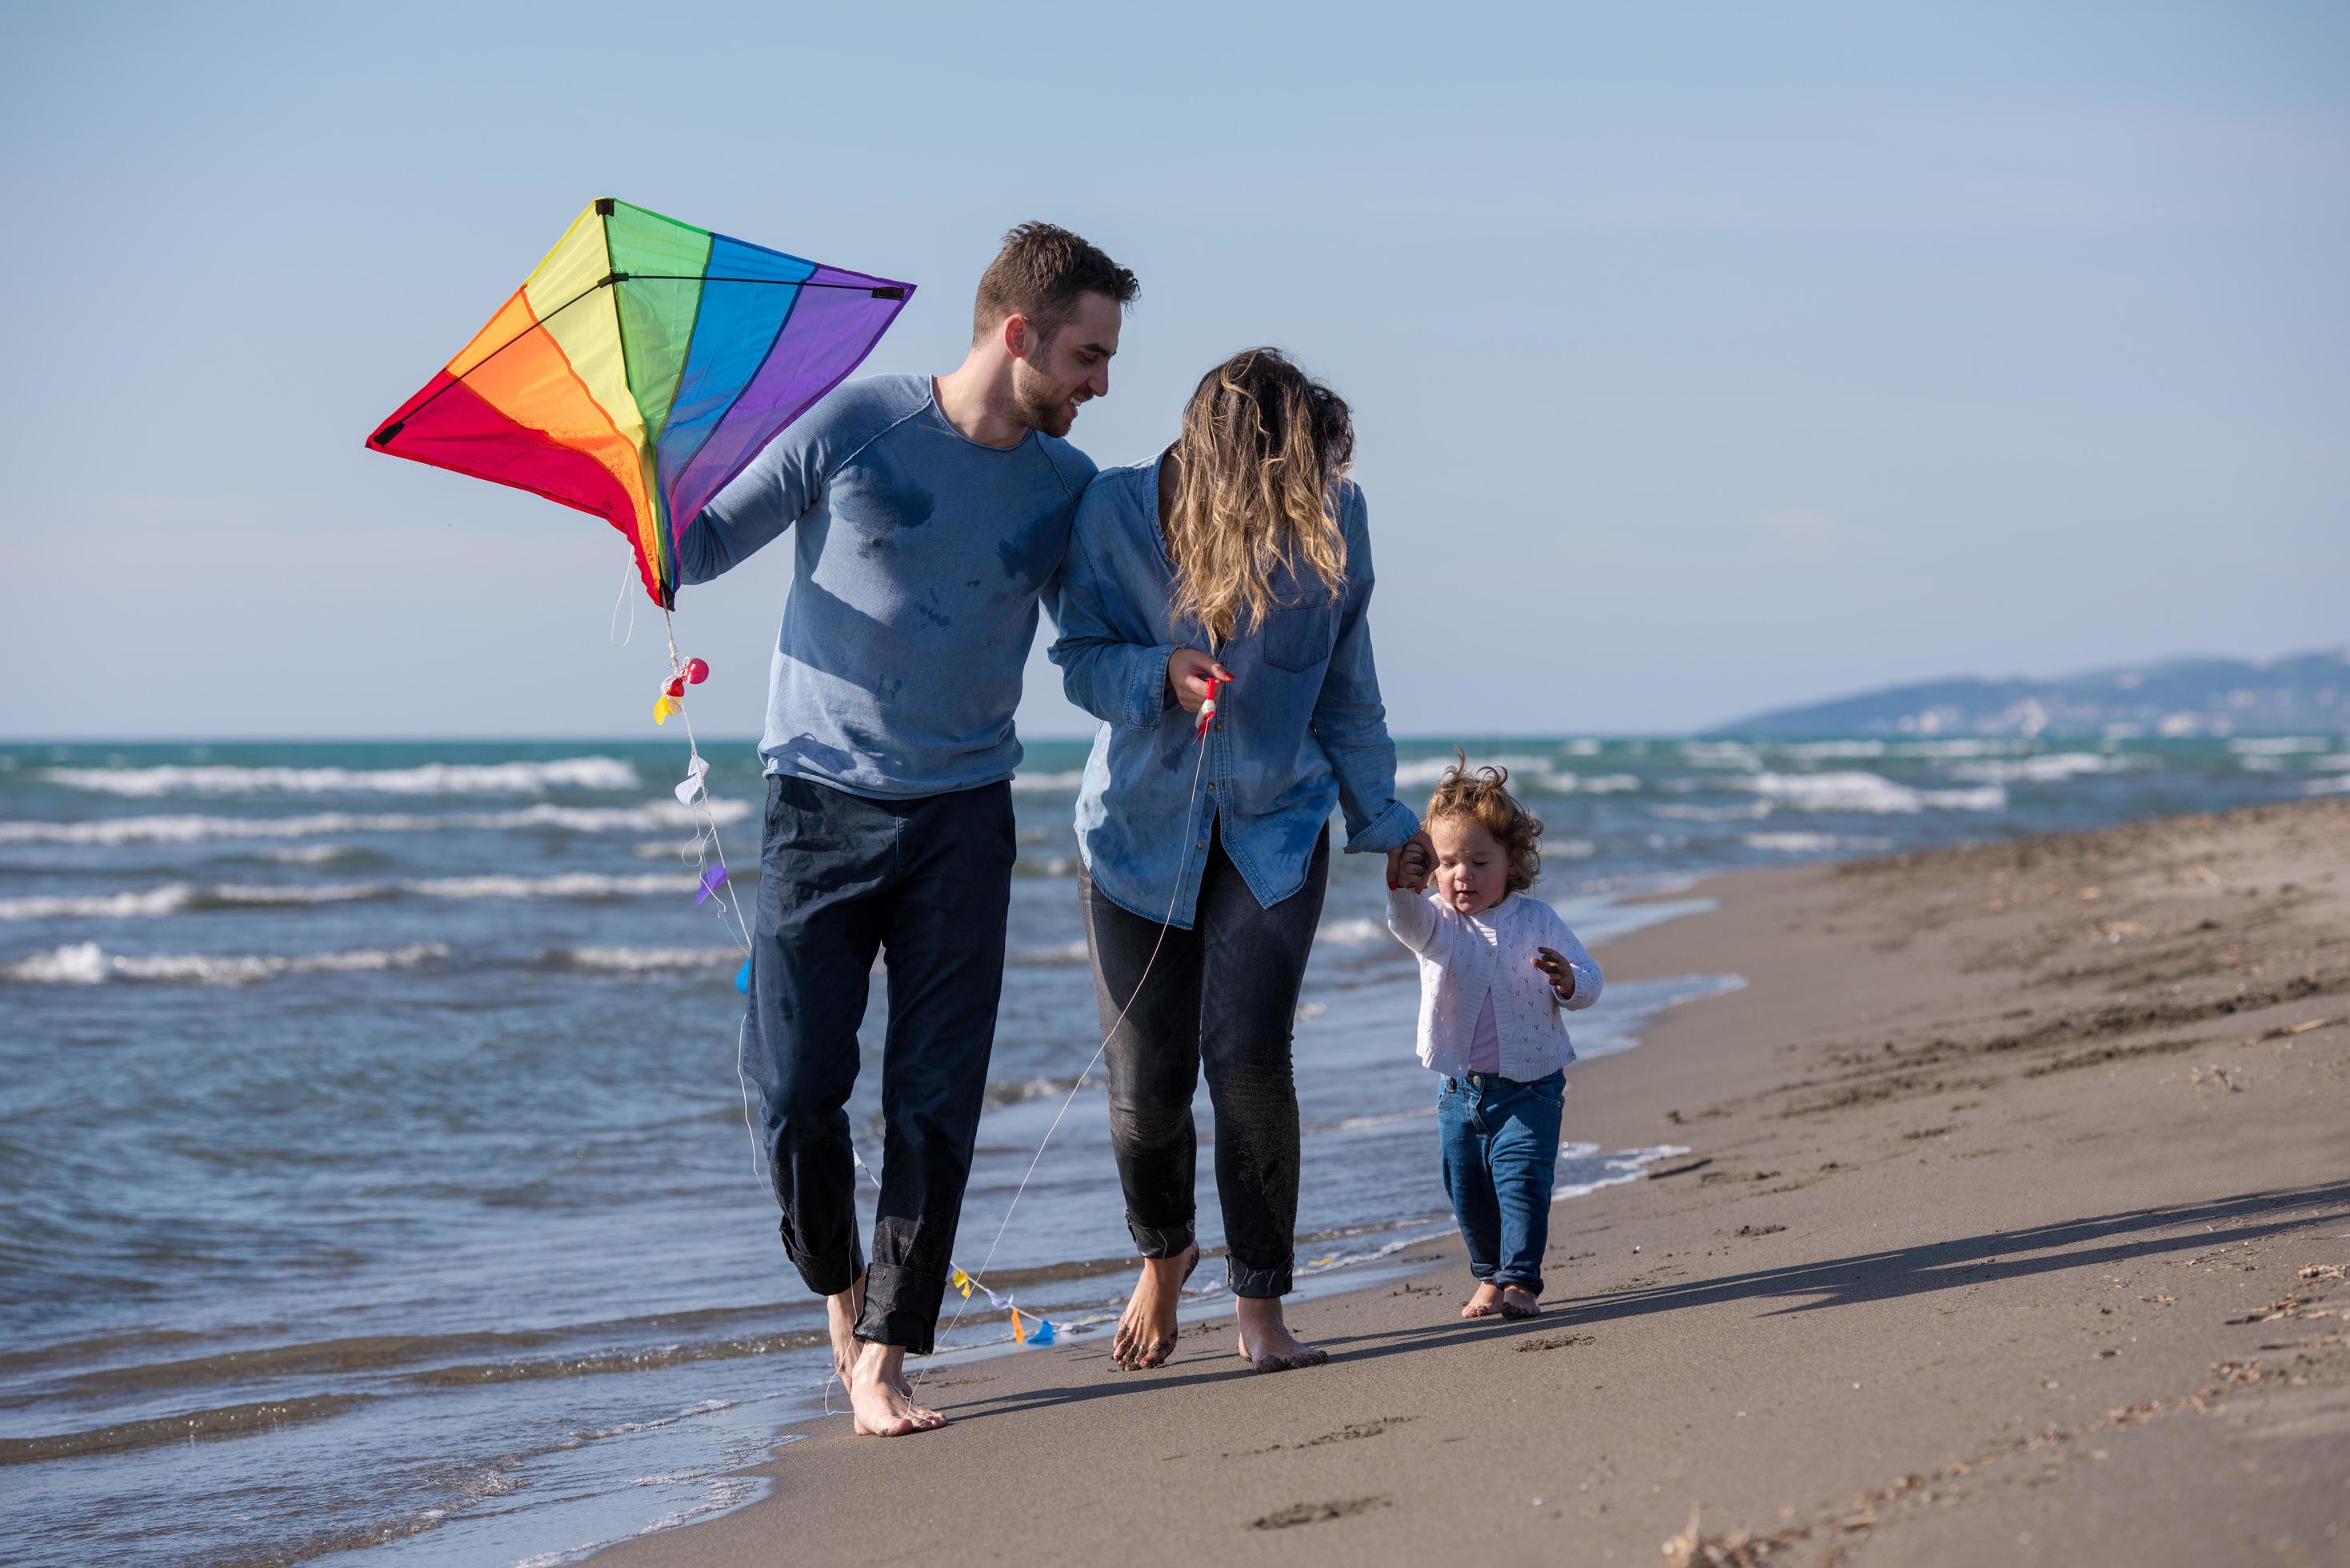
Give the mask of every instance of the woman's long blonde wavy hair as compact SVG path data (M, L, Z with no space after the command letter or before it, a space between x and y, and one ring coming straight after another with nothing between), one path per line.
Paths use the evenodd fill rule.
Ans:
M1261 347L1234 355L1203 377L1187 406L1174 452L1179 463L1175 493L1162 524L1174 574L1173 611L1208 629L1220 641L1258 626L1275 603L1274 574L1285 566L1294 579L1309 572L1334 594L1344 586L1347 555L1337 504L1338 487L1351 465L1355 436L1347 402L1274 349Z

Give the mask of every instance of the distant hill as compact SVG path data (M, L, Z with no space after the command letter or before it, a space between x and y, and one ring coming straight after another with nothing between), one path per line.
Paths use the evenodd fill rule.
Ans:
M2350 647L2262 661L2191 658L2045 680L1960 678L1901 685L1819 703L1774 710L1713 728L1715 733L1760 736L1965 736L2243 735L2350 732Z

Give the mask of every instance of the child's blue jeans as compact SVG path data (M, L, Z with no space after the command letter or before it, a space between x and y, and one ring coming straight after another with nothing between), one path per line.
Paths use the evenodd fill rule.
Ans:
M1524 1083L1485 1073L1444 1076L1438 1107L1443 1176L1476 1278L1502 1286L1517 1285L1539 1296L1558 1151L1565 1086L1563 1071Z

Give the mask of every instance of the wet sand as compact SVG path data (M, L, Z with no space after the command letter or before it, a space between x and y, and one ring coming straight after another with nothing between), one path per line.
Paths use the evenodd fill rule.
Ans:
M1459 1322L1468 1281L1455 1245L1429 1245L1417 1278L1297 1306L1293 1324L1334 1353L1326 1368L1260 1376L1235 1357L1229 1318L1193 1325L1166 1369L1118 1374L1103 1338L935 1370L925 1389L954 1424L914 1439L853 1439L844 1416L811 1425L768 1466L774 1494L733 1515L612 1548L598 1563L1399 1562L1848 1564L2350 1563L2350 800L2336 799L1861 863L1742 874L1707 886L1721 908L1620 940L1600 953L1611 979L1738 971L1749 988L1671 1011L1634 1052L1572 1068L1566 1135L1616 1147L1678 1141L1690 1155L1555 1211L1545 1315L1534 1323Z

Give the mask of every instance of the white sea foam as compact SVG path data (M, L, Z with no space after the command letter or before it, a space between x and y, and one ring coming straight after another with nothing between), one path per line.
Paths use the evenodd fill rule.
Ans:
M1834 835L1808 832L1788 831L1747 834L1742 840L1750 847L1765 851L1798 854L1824 853L1834 850L1840 842Z
M1770 815L1773 808L1770 802L1758 800L1733 805L1708 806L1665 804L1650 805L1647 810L1660 818L1716 823L1746 820L1758 820Z
M2350 773L2344 773L2332 777L2313 780L2305 787L2305 792L2310 794L2340 794L2350 793Z
M2317 758L2309 764L2312 769L2318 771L2350 771L2350 752Z
M1871 814L1912 813L1928 808L1991 811L2002 809L2007 802L2004 788L1995 784L1970 790L1915 790L1872 773L1856 770L1801 774L1758 774L1738 782L1748 789L1794 809Z
M590 834L689 829L700 826L699 811L664 799L629 807L568 807L545 804L508 811L437 815L321 813L292 816L250 818L187 815L102 819L78 822L0 822L0 843L51 843L107 846L129 844L292 838L353 834L546 828ZM704 803L716 823L740 822L753 810L745 802L714 800Z
M1398 788L1426 788L1439 784L1447 771L1456 764L1450 756L1423 759L1399 763L1396 770L1395 784ZM1492 765L1508 769L1514 779L1546 774L1552 771L1553 762L1547 757L1521 754L1504 754L1492 757L1471 757L1470 762L1471 768Z
M2241 738L2229 741L2229 751L2240 756L2279 756L2309 753L2323 753L2331 750L2334 742L2328 737L2279 737L2275 738Z
M1760 756L1753 748L1742 742L1727 742L1688 741L1679 743L1678 749L1682 759L1692 765L1709 767L1731 767L1760 770L1762 763Z
M666 873L616 876L590 873L574 873L536 877L505 875L418 879L400 884L404 890L426 897L459 899L517 899L537 898L596 898L691 891L700 885L696 876Z
M2128 758L2106 753L2059 753L2012 759L1961 763L1949 770L1953 777L2002 784L2017 782L2049 783L2077 775L2125 770L2133 764Z
M76 919L103 919L156 918L177 913L192 906L196 889L189 883L174 883L141 891L105 895L32 897L0 899L0 920L30 920Z
M1059 793L1073 792L1082 785L1084 775L1082 770L1061 772L1016 773L1010 783L1015 793Z
M1781 748L1792 755L1811 760L1874 758L1885 754L1887 743L1877 740L1838 740L1792 743Z
M0 920L160 918L208 908L305 906L377 899L406 893L421 897L462 899L553 898L588 899L679 893L697 888L699 877L682 874L650 874L618 877L586 872L536 877L504 875L419 879L400 882L269 886L228 884L200 888L189 883L173 883L149 889L102 895L32 897L0 899Z
M1012 952L1008 955L1007 963L1022 967L1056 967L1082 964L1087 961L1087 950L1083 939L1064 943Z
M634 973L691 971L739 965L743 956L738 948L685 949L677 948L640 949L616 947L584 947L555 950L547 955L548 961L599 971Z
M329 844L274 848L259 852L262 857L276 863L298 865L321 865L358 853L348 846Z
M138 768L49 768L45 776L53 784L129 797L152 798L177 794L242 795L266 794L384 794L415 795L478 794L536 794L559 788L617 792L642 787L637 771L626 762L608 757L589 756L541 762L468 764L437 763L400 769L377 769L167 765Z
M369 971L413 967L447 955L448 948L439 943L416 944L391 950L368 949L306 955L108 955L93 941L61 947L0 968L0 978L22 983L96 984L114 981L234 986L255 983L287 974Z
M1330 921L1321 926L1317 933L1317 942L1342 947L1361 947L1393 940L1383 922L1357 918Z

